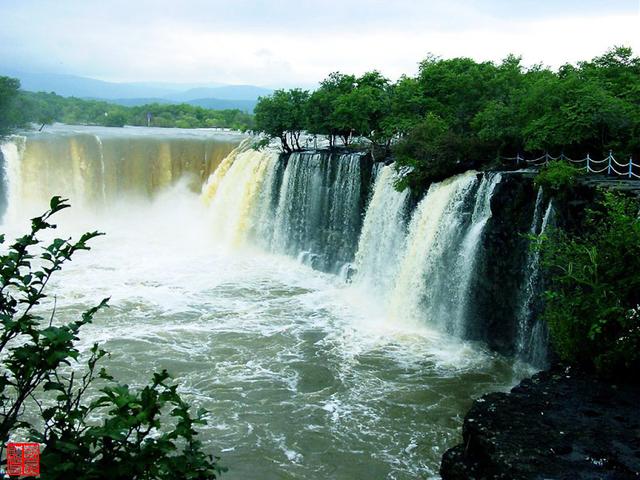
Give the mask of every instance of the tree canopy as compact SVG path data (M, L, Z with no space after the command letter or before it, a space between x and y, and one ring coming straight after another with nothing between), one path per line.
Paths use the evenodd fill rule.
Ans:
M401 186L423 187L428 183L469 168L478 168L494 160L500 155L513 156L517 153L534 156L549 152L571 156L604 155L611 149L621 156L638 155L640 151L640 60L628 47L616 47L591 60L565 65L555 71L539 65L526 68L519 57L510 55L501 62L478 62L469 58L442 59L430 56L420 63L416 77L404 76L394 83L376 71L368 72L359 77L338 72L332 73L312 92L281 90L268 97L261 97L256 108L256 129L283 141L283 150L289 151L301 148L291 137L299 138L300 132L327 137L332 148L338 139L345 147L358 137L394 156L399 167L411 167ZM286 119L295 118L294 124Z
M156 103L139 106L128 107L98 100L90 100L71 97L63 97L53 93L20 91L19 80L7 77L0 77L0 135L8 133L11 129L26 126L32 122L40 125L56 122L87 125L118 126L130 125L137 126L147 126L148 116L151 126L161 127L192 128L218 127L245 130L253 128L253 115L237 109L215 110L184 104L164 104Z
M15 105L19 90L20 85L18 80L12 78L0 76L0 138L10 132L19 121L16 117L16 110Z

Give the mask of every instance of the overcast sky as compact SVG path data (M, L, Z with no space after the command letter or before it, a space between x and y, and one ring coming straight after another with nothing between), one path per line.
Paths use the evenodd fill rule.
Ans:
M500 60L510 52L522 55L527 64L541 63L552 66L594 57L614 45L630 45L640 54L640 0L226 0L0 0L0 68L37 72L65 73L116 81L213 82L270 86L313 85L334 70L358 74L375 68L394 79L403 73L414 74L419 61L429 53L444 57L467 56L480 60Z

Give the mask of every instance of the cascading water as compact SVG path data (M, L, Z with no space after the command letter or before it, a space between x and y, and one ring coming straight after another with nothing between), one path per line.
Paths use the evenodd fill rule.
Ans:
M375 294L389 318L400 324L427 324L461 338L466 336L475 317L472 301L475 284L475 267L479 256L483 255L483 234L491 215L491 198L502 178L500 174L470 172L433 185L413 213L407 228L408 191L398 192L394 187L395 167L380 164L372 167L373 189L360 230L363 194L361 154L296 153L282 159L273 153L260 153L241 147L224 161L210 179L204 190L204 197L210 203L212 223L218 231L218 236L235 245L252 243L272 252L287 254L317 269L337 273L353 265L354 275L341 275L353 283L353 287Z
M256 215L263 200L262 195L265 190L262 186L271 179L269 174L274 171L278 160L278 155L270 151L258 152L251 149L247 149L247 145L243 144L230 154L224 163L203 188L203 196L209 205L211 218L209 219L216 229L216 239L228 245L237 247L242 245L246 242L248 234L257 228L257 222L262 219Z
M501 174L486 173L483 178L477 192L474 208L471 219L471 225L462 241L454 271L458 288L454 284L450 288L455 292L451 327L448 329L458 336L465 336L472 313L471 296L472 283L477 259L480 254L482 243L482 237L486 225L492 214L491 207L491 201L496 187L502 178Z
M520 294L521 298L518 314L518 324L516 344L517 353L521 356L525 356L525 350L529 341L529 335L531 328L530 323L530 319L533 309L533 305L538 283L539 263L539 250L530 250L527 256L526 267L524 275L524 281ZM542 233L542 205L544 194L542 187L540 187L537 194L529 235L536 236ZM546 212L550 214L551 202Z
M3 175L4 179L3 192L4 208L2 212L4 219L16 219L18 212L16 211L17 207L25 201L22 192L22 188L20 170L20 162L26 141L26 138L21 136L14 136L11 141L0 144L0 152L2 153L3 165Z
M409 191L398 192L395 187L396 174L393 166L386 166L376 169L376 178L373 190L373 194L369 202L358 243L357 252L355 256L355 273L354 284L360 287L372 290L378 295L386 297L395 279L399 265L401 253L404 249Z
M473 280L477 258L480 254L484 229L491 215L491 200L496 186L501 180L500 174L485 174L479 184L477 176L473 171L432 186L424 199L418 206L411 221L403 259L390 303L391 314L396 318L427 322L459 337L464 337L473 318L472 306L469 301L473 293Z
M425 198L419 203L410 221L408 235L398 273L390 299L389 308L390 315L398 321L419 322L426 321L433 325L446 328L449 321L449 313L455 305L451 298L451 282L456 282L450 276L450 267L455 265L456 259L455 251L464 235L465 228L468 224L468 215L464 214L469 198L477 184L477 176L474 171L431 185Z
M203 189L204 198L211 204L215 225L223 231L222 236L235 238L236 243L243 243L249 239L273 252L298 257L305 263L318 269L335 273L353 260L361 222L362 198L361 153L339 154L297 152L290 156L284 169L279 156L272 152L242 151L246 147L241 147L222 163ZM239 232L234 222L239 222L243 226Z
M10 139L2 145L5 167L9 180L9 205L31 206L30 211L34 213L46 206L51 197L63 193L76 208L105 208L114 201L127 197L148 198L176 183L179 179L186 178L192 190L197 191L218 165L240 141L241 137L221 134L195 137L176 132L155 136L137 128L115 130L106 128L75 127L71 130L66 127L50 127L48 132L30 133ZM18 213L9 211L9 216Z
M525 273L525 278L521 293L520 307L518 313L516 348L519 356L533 365L543 368L548 362L548 331L543 321L535 317L538 310L536 303L540 292L540 250L533 249L528 252ZM530 231L531 236L541 236L553 219L554 212L553 201L550 200L543 216L541 217L543 194L542 188L539 188Z
M100 173L103 179L106 178L106 171L104 155L104 147L101 139L99 135L94 135L95 139L98 146L99 158L100 169ZM102 181L102 201L105 205L107 201L106 182Z
M463 301L473 295L476 261L483 256L492 213L492 198L501 176L470 172L434 185L412 212L408 192L396 192L394 166L370 165L371 159L360 153L301 152L288 156L255 151L240 136L217 140L210 132L170 133L149 130L60 127L60 131L14 139L2 147L9 188L9 208L15 218L29 218L32 204L43 204L52 193L72 198L73 207L60 216L59 226L69 234L97 228L107 233L63 270L54 288L57 299L56 317L68 321L103 297L112 296L111 307L82 331L82 351L98 340L112 353L107 366L122 382L137 384L148 381L146 371L168 367L191 402L209 409L212 422L201 438L231 467L228 480L256 477L301 479L430 478L437 476L441 454L458 439L461 415L474 397L491 390L507 388L525 372L507 360L445 333L464 334L472 306ZM288 255L329 273L354 265L350 283L299 264ZM3 227L16 231L7 215ZM190 176L188 184L177 179Z
M331 155L316 153L294 153L289 159L284 174L275 216L274 231L271 245L272 251L294 255L298 254L305 263L323 270L338 272L344 264L352 261L360 226L362 209L361 198L361 165L362 153Z

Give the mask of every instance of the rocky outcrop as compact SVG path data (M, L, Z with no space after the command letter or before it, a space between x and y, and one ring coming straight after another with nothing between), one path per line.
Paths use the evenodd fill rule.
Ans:
M476 262L473 281L474 287L470 290L474 319L469 319L468 323L471 327L467 332L468 338L484 342L491 348L504 354L515 354L515 344L518 312L520 307L521 294L529 245L528 235L533 216L537 192L531 177L515 172L503 172L501 181L496 187L491 204L492 215L487 224Z
M481 479L502 479L506 480L543 479L571 480L576 479L622 480L640 478L640 385L617 385L598 380L587 374L568 368L555 367L523 381L508 393L492 393L477 399L463 421L463 443L445 452L440 472L444 480Z

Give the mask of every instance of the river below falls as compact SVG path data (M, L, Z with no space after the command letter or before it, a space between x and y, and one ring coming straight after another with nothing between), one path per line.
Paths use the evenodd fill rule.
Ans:
M402 323L385 318L374 294L346 284L336 276L317 272L291 258L263 253L249 248L224 249L216 240L217 233L199 196L180 183L149 201L115 203L98 215L73 208L59 215L57 236L98 229L107 234L93 241L91 252L81 252L58 275L49 292L51 301L42 307L47 311L55 294L57 320L70 320L105 297L111 297L110 307L82 330L82 348L86 351L95 340L112 354L104 363L118 381L138 386L150 380L153 371L167 368L180 385L180 390L194 406L207 408L209 424L202 431L202 440L230 468L222 479L401 479L436 478L443 451L459 442L462 419L474 398L493 390L506 390L529 372L528 368L473 345L438 333L421 324ZM15 222L2 226L9 238L24 230L25 225Z

